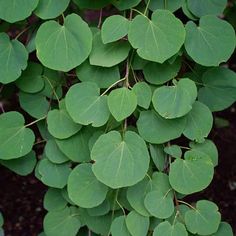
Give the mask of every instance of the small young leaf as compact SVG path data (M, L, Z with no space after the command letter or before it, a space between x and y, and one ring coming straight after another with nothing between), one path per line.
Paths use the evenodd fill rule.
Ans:
M133 86L133 90L137 97L137 104L141 107L148 109L150 105L152 96L152 92L150 87L147 83L143 82L138 82Z
M99 88L107 88L120 79L120 75L119 68L118 66L110 67L108 68L90 65L88 60L85 61L85 62L78 67L77 66L76 73L80 81L85 82L92 82L97 84Z
M33 170L35 166L37 161L36 156L34 151L31 151L30 153L23 157L17 159L9 160L2 160L1 159L0 164L6 167L17 174L23 176L25 176L33 172Z
M71 87L66 96L65 103L66 101L66 107L69 114L75 122L81 124L86 125L91 124L95 127L103 126L108 120L110 115L107 103L107 95L100 96L100 90L96 83L88 82L83 82L75 85Z
M128 230L126 225L126 221L124 220L126 220L125 216L120 216L113 220L111 227L111 232L112 236L131 236L131 235Z
M187 230L186 229L184 225L180 223L178 223L171 225L168 221L164 221L157 226L154 231L153 236L184 236L188 236Z
M48 159L52 162L56 164L60 164L69 161L68 157L63 153L60 150L55 140L53 139L49 139L46 144L45 147L45 154Z
M183 133L186 137L197 142L201 142L205 140L203 139L206 138L210 132L212 128L213 122L213 117L211 112L208 107L201 103L196 101L193 105L193 109L187 114L187 121L185 129Z
M105 200L108 189L108 187L98 181L94 175L91 168L92 164L80 164L74 169L73 170L70 175L68 181L68 193L71 200L77 205L84 208L92 208L97 206L103 202Z
M214 167L211 160L207 158L203 158L203 159L199 157L197 152L190 152L186 157L186 152L185 155L185 160L181 159L176 159L172 164L171 162L169 176L170 183L174 190L178 191L180 193L185 194L189 194L193 193L198 192L204 189L209 185L212 180L214 172Z
M126 223L128 230L132 236L142 236L147 235L147 234L149 227L149 217L145 217L141 215L134 211L131 211L126 218Z
M157 85L160 85L176 77L180 69L181 63L180 64L180 60L177 59L173 64L170 64L168 61L162 64L151 62L150 62L144 66L143 71L145 79L150 83Z
M136 212L137 211L140 215L148 217L150 216L150 213L149 213L144 205L144 201L146 194L152 190L152 184L151 180L147 177L144 178L144 179L135 185L131 187L128 188L127 193L127 198L130 204Z
M182 154L182 152L181 148L177 145L170 145L172 146L168 146L164 148L165 153L169 154L170 155L175 158L181 158Z
M121 121L130 116L135 110L137 106L137 97L134 91L130 90L127 88L118 88L120 89L116 89L111 92L108 97L108 106L111 113L117 121Z
M228 223L224 222L221 222L217 231L217 232L212 235L213 236L227 236L225 235L229 236L233 236L233 231L231 227Z
M21 92L19 94L19 100L21 108L27 112L28 114L37 119L39 119L47 115L49 107L50 106L49 103L44 95L40 93L32 94Z
M155 111L151 110L149 111L144 111L140 113L140 116L137 122L137 127L140 134L143 139L148 142L155 144L161 144L177 138L180 137L185 127L186 122L185 117L176 119L165 119L158 115Z
M67 202L63 197L61 193L61 190L52 188L49 188L44 197L44 199L43 203L44 207L47 211L55 211L61 210L65 208L67 204Z
M43 68L40 64L31 62L28 65L27 69L24 71L20 77L16 82L16 84L20 90L21 89L23 92L30 93L36 93L40 91L44 88L44 81L42 77L43 69Z
M118 15L114 15L109 17L107 17L102 26L101 33L101 37L104 44L110 43L118 40L122 38L128 34L129 26L129 22L125 17Z
M185 215L185 223L188 230L189 231L194 234L206 235L210 235L211 234L216 233L217 230L219 226L221 220L221 216L219 212L218 211L218 207L212 202L206 200L202 200L197 202L196 206L196 210L192 209L186 212Z
M198 97L199 101L207 105L211 111L220 111L227 108L233 104L236 100L236 73L231 70L228 69L223 67L218 67L220 68L215 68L207 70L203 75L202 77L202 81L204 85L204 87L200 88L198 95Z
M58 236L76 236L81 226L81 223L78 217L78 214L74 214L72 208L67 207L59 211L52 211L48 213L47 214L44 219L44 224L43 222L45 232L47 236L53 236L57 235Z
M60 139L65 139L70 137L75 134L80 130L82 126L79 124L74 123L73 121L65 109L61 108L63 109L55 109L48 112L47 120L48 128L49 133L54 137Z
M174 210L174 205L172 195L171 196L169 189L166 193L162 192L159 188L159 190L152 191L147 194L144 201L145 206L147 209L151 214L151 215L161 219L165 219L169 217L173 214Z
M197 88L194 82L189 79L181 79L176 85L172 86L163 86L159 88L156 89L153 95L152 101L155 109L161 116L167 119L179 118L187 114L192 108L192 106L197 96Z
M35 139L34 133L29 129L24 126L24 118L20 113L13 111L11 112L4 113L0 115L0 128L1 132L0 139L0 159L3 160L7 160L19 158L24 156L30 152L33 146Z
M218 163L218 152L216 147L214 143L210 140L206 140L202 143L197 143L191 142L189 145L193 151L195 151L208 155L208 156L212 161L215 167Z
M68 164L67 163L63 164L55 164L49 161L48 159L44 158L44 159L40 161L39 165L38 170L41 176L41 181L46 185L55 188L59 188L61 189L65 187L66 186L68 177L71 171L71 170Z
M91 136L91 130L88 128L82 128L78 133L70 137L71 138L61 140L57 139L56 142L59 148L68 158L74 162L79 162L90 161L90 151L88 145L89 140Z
M93 41L93 48L89 58L91 66L92 65L106 67L111 67L116 65L120 63L125 60L128 56L130 50L130 46L128 42L124 42L120 41L107 44L103 44L100 33L98 33L94 36Z
M133 132L127 131L122 138L119 132L115 131L112 131L108 133L100 136L100 137L95 143L91 152L91 159L95 161L92 168L93 171L98 180L112 188L118 188L127 186L131 186L143 179L148 169L149 163L149 156L148 151L146 145L144 141L140 136Z

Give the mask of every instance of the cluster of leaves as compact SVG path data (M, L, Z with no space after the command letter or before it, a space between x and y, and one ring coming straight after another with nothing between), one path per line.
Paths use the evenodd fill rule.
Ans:
M17 105L13 109L0 115L0 163L20 175L27 175L35 169L35 176L49 187L44 199L44 207L48 212L44 220L44 232L39 235L56 236L94 235L133 236L172 236L198 235L233 236L232 229L227 223L221 221L221 216L215 203L205 200L190 204L182 199L187 195L201 191L211 183L214 173L214 168L218 163L218 153L215 144L207 138L212 128L213 122L212 112L224 110L236 101L236 74L222 64L228 60L234 51L236 42L235 32L230 23L219 18L227 4L227 0L148 0L144 1L138 0L59 0L0 0L0 74L2 106L3 112L5 103L17 94ZM95 26L85 15L95 9L99 10L99 18ZM103 7L113 14L108 17L103 16ZM19 34L14 35L18 28L24 28Z

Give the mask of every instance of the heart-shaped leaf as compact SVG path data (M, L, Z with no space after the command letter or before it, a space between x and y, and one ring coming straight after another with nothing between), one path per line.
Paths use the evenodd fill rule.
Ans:
M59 25L56 21L48 21L41 25L37 33L36 38L36 42L37 56L41 63L47 67L52 69L66 72L74 68L82 63L88 57L92 47L92 34L86 22L83 21L80 16L75 14L71 14L66 17L63 26Z
M92 168L93 171L98 180L112 188L117 188L134 185L138 182L143 179L148 169L149 161L149 156L148 151L146 145L144 141L140 136L133 132L127 131L122 138L119 132L115 131L112 131L107 134L101 135L94 145L91 154L91 159L95 161Z
M175 54L179 51L184 42L185 38L185 30L183 25L181 21L176 18L172 13L166 10L156 10L152 15L152 20L150 20L146 17L141 15L135 17L132 21L130 26L130 30L128 36L130 42L133 47L137 49L138 55L144 59L157 62L162 63Z

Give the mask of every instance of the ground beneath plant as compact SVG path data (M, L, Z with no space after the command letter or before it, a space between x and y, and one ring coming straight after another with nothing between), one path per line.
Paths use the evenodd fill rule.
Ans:
M46 188L32 175L25 177L21 177L16 175L4 168L0 166L0 211L4 214L5 222L4 228L6 236L37 236L42 230L42 223L45 212L42 205L42 201ZM219 164L216 170L213 182L204 192L194 195L188 200L193 201L204 199L208 199L215 202L219 207L222 214L222 219L230 223L236 233L236 230L236 166L236 122L235 117L236 109L236 105L226 111L216 114L219 117L225 118L230 122L230 126L225 128L214 128L211 134L211 139L213 139L217 146L220 153Z

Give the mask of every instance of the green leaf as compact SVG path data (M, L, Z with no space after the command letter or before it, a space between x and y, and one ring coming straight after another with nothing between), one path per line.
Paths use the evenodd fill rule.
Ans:
M68 180L68 193L71 200L77 205L84 208L92 208L97 206L102 203L105 199L108 191L108 187L98 181L94 175L92 171L92 164L81 164L76 167L71 173Z
M80 7L78 8L85 9L83 8L92 9L99 9L104 7L110 3L112 1L110 0L101 0L97 1L91 0L72 0Z
M16 82L17 87L24 92L29 93L36 93L40 91L44 88L44 81L42 77L43 69L43 68L40 64L32 62L29 62L27 69L24 71L20 77Z
M90 65L88 60L85 61L85 62L78 67L77 66L76 73L80 81L85 82L92 82L97 84L99 88L107 88L120 79L119 67L117 66L112 67L108 68Z
M155 109L161 116L167 119L179 118L187 114L192 108L192 106L197 96L197 88L194 82L189 79L181 79L178 83L173 86L163 86L159 88L156 89L153 95L152 101Z
M221 15L226 7L227 3L227 0L191 0L187 0L187 5L190 11L196 16L201 17L207 15Z
M128 188L127 193L127 198L130 204L134 210L143 216L150 216L150 214L147 210L144 205L144 201L146 194L152 190L152 183L150 179L146 176L144 179L135 185L131 187Z
M0 79L0 83L7 84L16 80L19 78L23 70L27 68L28 53L25 47L22 43L15 39L14 40L10 40L9 36L5 33L0 33L0 62L1 60L0 68L0 72L1 76ZM7 10L1 7L1 6L5 1L3 0L1 1L0 2L0 13L1 15L1 10L4 9L4 13ZM7 4L9 4L8 1Z
M164 152L170 155L175 158L181 158L182 156L182 152L181 148L177 145L170 145L172 146L168 146L164 148Z
M36 159L35 153L36 152L32 151L30 153L23 157L13 160L2 160L1 159L0 164L6 167L17 174L23 176L25 176L33 172L37 160Z
M96 207L92 208L88 208L87 211L90 216L103 216L109 212L111 208L110 203L106 198L101 204Z
M179 9L183 4L184 0L172 0L164 1L166 0L162 1L164 0L161 1L151 0L149 4L149 9L153 11L157 10L158 9L165 9L170 11L173 12ZM148 2L148 0L145 1Z
M204 86L199 90L198 97L199 101L207 105L211 111L220 111L225 109L232 105L236 100L236 73L226 68L220 67L218 68L214 68L207 71L203 74L202 79Z
M107 103L107 95L100 96L100 90L96 83L89 82L83 82L75 85L70 88L66 96L65 103L66 101L66 107L69 114L75 122L85 125L91 124L95 127L103 126L108 120L110 115Z
M101 34L102 42L105 44L113 42L118 40L122 38L128 34L129 28L129 20L124 17L120 15L114 15L107 18L106 19L103 24L101 30Z
M158 115L155 111L151 110L149 111L142 111L137 122L137 125L138 131L142 138L146 141L155 144L161 144L177 138L180 137L185 127L186 121L184 117L183 118L173 119L165 119Z
M125 132L124 137L121 137L120 133L116 131L112 131L100 136L93 147L91 154L91 159L95 161L92 168L93 171L98 180L112 188L118 188L122 187L131 186L143 179L148 169L149 163L149 156L148 151L146 145L144 141L140 136L133 132L129 131Z
M40 0L10 0L6 1L4 0L0 0L0 19L2 19L8 22L13 23L23 20L30 16L32 12L36 7L39 1Z
M146 17L139 15L134 18L131 23L129 32L128 37L131 44L137 51L138 55L144 59L157 62L162 63L172 56L176 54L180 49L184 42L185 38L185 30L183 25L181 21L175 17L172 13L166 10L156 10L152 15L152 20L150 20Z
M124 88L119 88L114 90L109 94L108 99L108 106L110 111L113 116L117 121L121 121L130 116L135 110L137 106L137 97L134 91L127 89L129 88L122 87Z
M193 22L191 21L186 24L186 33L185 48L189 56L196 62L201 65L206 66L218 66L220 63L225 62L229 59L235 49L236 41L235 33L233 28L230 24L225 21L220 19L215 16L209 15L200 18L199 27ZM221 33L224 32L224 34Z
M177 59L173 64L170 64L168 61L162 64L151 62L150 62L144 66L143 71L145 79L146 80L150 83L157 85L160 85L176 77L180 69L181 65L181 61Z
M80 212L82 220L88 227L91 231L100 235L108 235L110 231L111 223L111 222L113 218L111 214L112 213L106 214L108 215L94 217L89 215L84 209L80 208ZM116 213L115 214L116 216Z
M154 190L156 191L152 191L147 194L144 201L145 206L152 216L154 216L161 219L165 219L169 217L173 214L174 210L174 205L172 196L169 191L166 193L165 193L160 190Z
M39 119L47 115L50 105L46 98L43 94L39 93L35 94L32 94L21 92L19 94L19 100L21 108L27 112L28 114L37 119Z
M93 48L90 55L89 59L91 65L106 67L111 67L116 65L120 63L125 60L128 56L130 50L130 46L128 42L120 41L115 42L107 44L103 44L100 33L98 33L94 36L93 41Z
M193 109L187 114L187 123L185 129L183 133L188 139L193 140L198 142L202 142L207 137L211 130L213 125L213 117L211 112L208 107L201 103L196 101L193 105Z
M58 211L54 211L47 213L47 214L44 219L43 226L44 224L44 229L47 236L53 236L57 235L58 236L76 236L81 226L81 223L78 217L78 215L73 212L72 208L67 207L62 210Z
M189 194L193 193L198 192L204 189L209 185L212 180L214 172L214 167L211 160L207 158L203 158L196 152L190 152L185 153L185 160L181 159L177 159L170 165L170 169L169 176L170 183L174 190L175 190L182 194Z
M164 193L166 193L170 191L171 187L170 183L169 182L169 176L167 174L160 172L154 172L152 176L152 191L160 191ZM172 190L169 194L172 196L173 196Z
M90 161L90 153L88 145L89 140L91 136L91 132L90 129L86 128L82 128L78 133L74 135L67 139L61 140L56 140L56 142L59 148L68 158L74 162L79 162Z
M45 86L43 90L41 92L42 94L51 100L57 100L61 98L62 96L62 85L64 81L63 77L62 77L60 72L44 68L43 78L45 82Z
M44 197L43 205L46 210L49 211L56 211L61 210L65 208L67 204L67 202L63 197L61 193L61 190L52 188L49 188Z
M156 145L150 144L149 147L151 157L155 165L159 171L163 171L165 167L165 160L166 156L164 150L164 146L162 145Z
M50 161L56 164L60 164L69 161L68 157L60 151L60 150L55 140L53 139L49 139L46 144L45 147L45 154Z
M69 4L70 0L59 0L61 1L53 0L40 0L38 5L34 12L36 15L42 19L50 19L58 17L61 14L65 11Z
M119 10L121 11L126 10L130 8L132 8L138 5L141 1L142 0L128 0L130 1L124 0L113 0L112 2L115 7Z
M233 236L233 232L231 227L228 223L224 222L221 222L217 231L217 232L212 235L213 236Z
M133 90L136 95L137 99L137 104L141 107L147 109L149 108L151 101L152 95L152 91L150 87L147 83L143 82L139 82L134 85L132 90Z
M131 235L128 230L126 224L126 220L125 216L122 216L115 218L112 223L111 228L111 232L112 236L131 236Z
M193 151L196 151L204 154L208 156L212 161L215 167L218 163L218 152L216 147L214 143L210 140L206 140L202 143L197 143L191 142L189 145Z
M167 221L160 223L155 229L153 235L154 236L184 236L188 236L188 234L184 225L180 223L177 223L172 225Z
M75 134L80 130L82 126L79 124L74 123L73 121L65 109L61 108L63 109L55 109L48 112L47 121L48 126L48 130L53 137L60 139L65 139L70 137Z
M24 126L24 118L20 113L13 111L5 113L4 113L0 115L0 128L1 132L0 139L0 159L3 160L7 160L19 158L24 156L30 152L33 146L35 139L34 133L29 129Z
M55 164L49 161L48 159L44 158L44 159L40 161L38 169L41 176L41 181L46 185L55 188L59 188L61 189L65 187L66 186L68 177L71 171L71 170L68 164L67 163L63 164Z
M126 219L126 223L128 230L132 236L142 236L147 235L147 234L149 227L149 217L145 217L139 214L135 211L131 211L128 215Z
M75 14L71 14L66 17L63 26L59 25L56 21L51 20L46 22L41 25L37 33L36 38L36 42L37 56L41 63L45 66L54 70L58 70L66 72L74 68L79 65L84 61L85 61L91 51L92 45L92 34L86 22L83 21L80 16ZM79 28L79 31L75 30Z
M186 212L185 215L185 223L188 230L189 231L194 234L199 233L197 234L204 235L208 235L212 234L216 232L219 226L221 220L221 216L219 212L218 213L218 209L217 205L212 202L205 200L200 200L202 201L198 201L196 205L196 209L192 209Z

